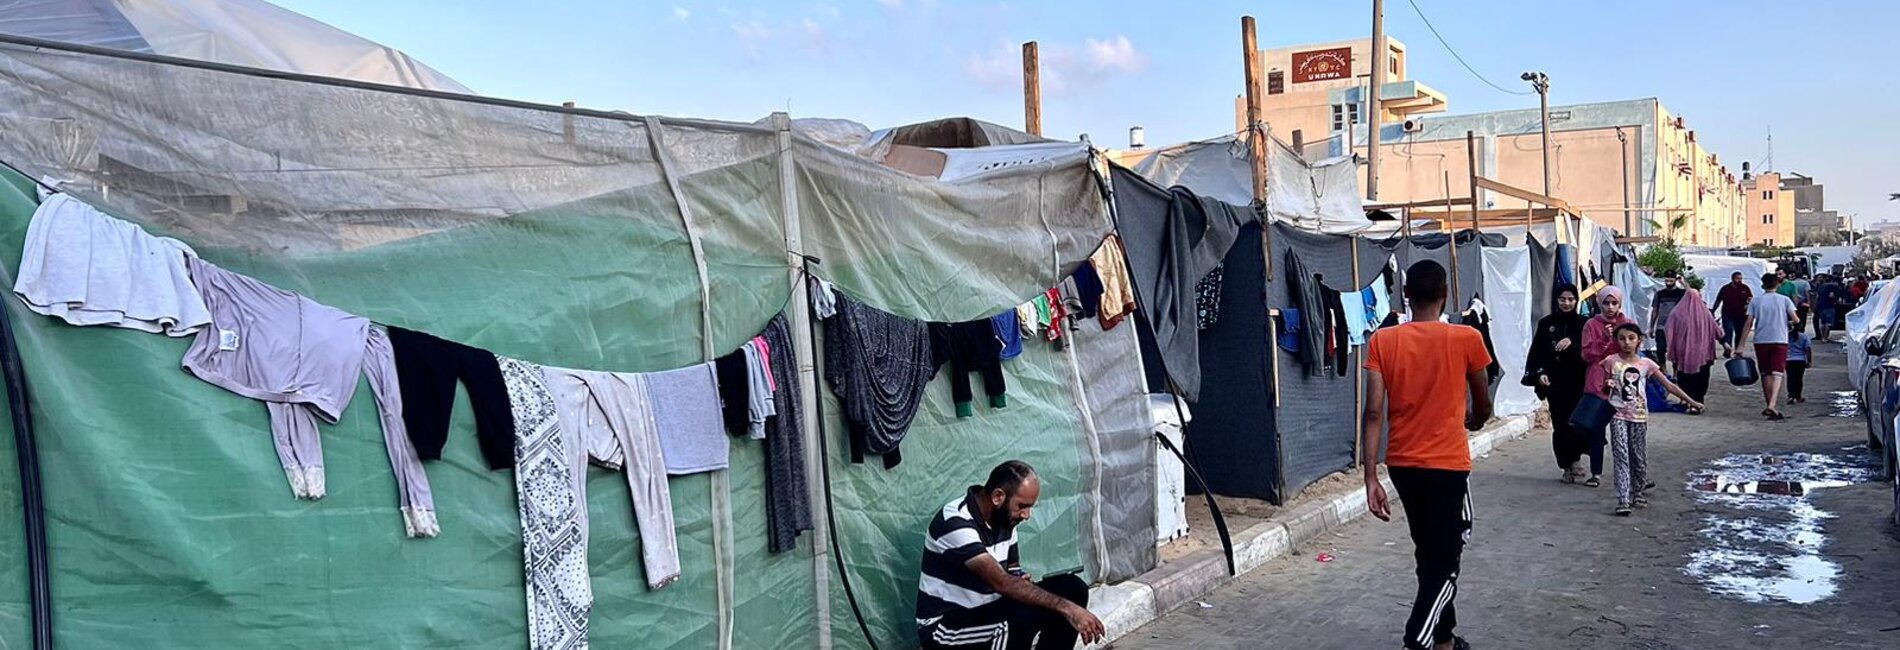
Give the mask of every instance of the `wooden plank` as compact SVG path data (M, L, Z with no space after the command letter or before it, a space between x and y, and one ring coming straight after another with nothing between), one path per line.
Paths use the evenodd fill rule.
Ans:
M1041 99L1039 76L1039 56L1038 43L1030 40L1022 45L1025 112L1025 129L1029 134L1042 136Z
M1561 209L1567 212L1576 213L1569 204L1563 200L1519 188L1480 176L1474 176L1473 182L1476 187L1493 191L1515 198L1526 200L1547 206Z

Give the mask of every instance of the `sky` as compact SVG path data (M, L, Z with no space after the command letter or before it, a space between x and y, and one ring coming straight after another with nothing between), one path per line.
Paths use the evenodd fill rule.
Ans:
M1020 43L1038 40L1042 55L1044 134L1071 140L1086 132L1098 146L1125 146L1129 126L1143 126L1150 146L1217 136L1233 130L1233 98L1242 91L1240 16L1254 15L1263 49L1369 36L1372 0L958 2L953 0L715 0L710 2L605 0L439 2L435 0L276 0L278 4L406 52L484 95L636 113L749 121L783 109L796 117L844 117L875 128L963 115L1018 127L1022 126ZM1900 204L1887 196L1900 190L1900 127L1870 114L1889 113L1900 100L1900 84L1867 76L1894 67L1894 26L1900 23L1900 3L1872 1L1661 0L1657 1L1388 0L1386 34L1407 44L1410 76L1447 94L1452 114L1536 106L1536 97L1500 92L1458 63L1454 50L1490 83L1523 93L1519 72L1541 69L1551 77L1553 105L1655 97L1697 131L1699 138L1738 174L1740 161L1766 162L1773 132L1773 169L1808 174L1827 186L1827 207L1869 221L1900 221ZM1421 11L1452 49L1429 32Z

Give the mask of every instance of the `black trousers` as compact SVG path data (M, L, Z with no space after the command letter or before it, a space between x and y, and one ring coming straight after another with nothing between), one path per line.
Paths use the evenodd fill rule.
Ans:
M1698 372L1686 372L1678 367L1678 383L1685 393L1698 402L1706 402L1706 398L1710 385L1711 371L1712 365L1702 367Z
M1405 627L1404 648L1424 650L1435 644L1452 640L1456 626L1455 599L1463 545L1468 541L1472 527L1471 505L1468 484L1469 472L1422 468L1388 467L1389 475L1403 505L1415 550L1418 591Z
M1581 387L1552 386L1547 394L1552 426L1552 446L1556 462L1561 469L1568 469L1578 461L1588 450L1588 438L1569 424L1581 395Z
M1787 385L1789 397L1797 399L1804 398L1803 390L1805 373L1809 365L1809 361L1790 360L1787 364Z
M1060 613L1009 599L1005 597L989 604L947 615L937 623L919 630L921 647L927 650L967 648L1010 650L1071 650L1077 643L1078 633ZM1088 586L1079 576L1065 575L1045 579L1037 583L1039 587L1057 596L1083 606L1088 604Z
M1659 329L1654 332L1652 336L1654 344L1653 359L1658 365L1666 370L1668 365L1667 356L1667 339L1665 330Z

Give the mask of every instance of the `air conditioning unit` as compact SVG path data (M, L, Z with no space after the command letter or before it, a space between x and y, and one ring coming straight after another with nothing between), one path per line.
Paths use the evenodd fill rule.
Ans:
M1423 120L1418 118L1411 118L1402 121L1402 130L1406 133L1420 133L1423 129Z

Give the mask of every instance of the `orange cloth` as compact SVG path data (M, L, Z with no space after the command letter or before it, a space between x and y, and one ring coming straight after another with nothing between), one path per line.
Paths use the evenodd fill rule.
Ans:
M1122 243L1118 235L1110 234L1099 248L1091 257L1091 261L1102 283L1104 292L1101 300L1098 317L1103 329L1111 329L1136 309L1135 298L1128 275Z
M1472 468L1465 422L1468 409L1468 373L1482 373L1492 361L1478 330L1467 326L1436 322L1415 322L1376 331L1369 342L1364 368L1380 374L1388 396L1389 440L1385 458L1388 466L1468 471Z

